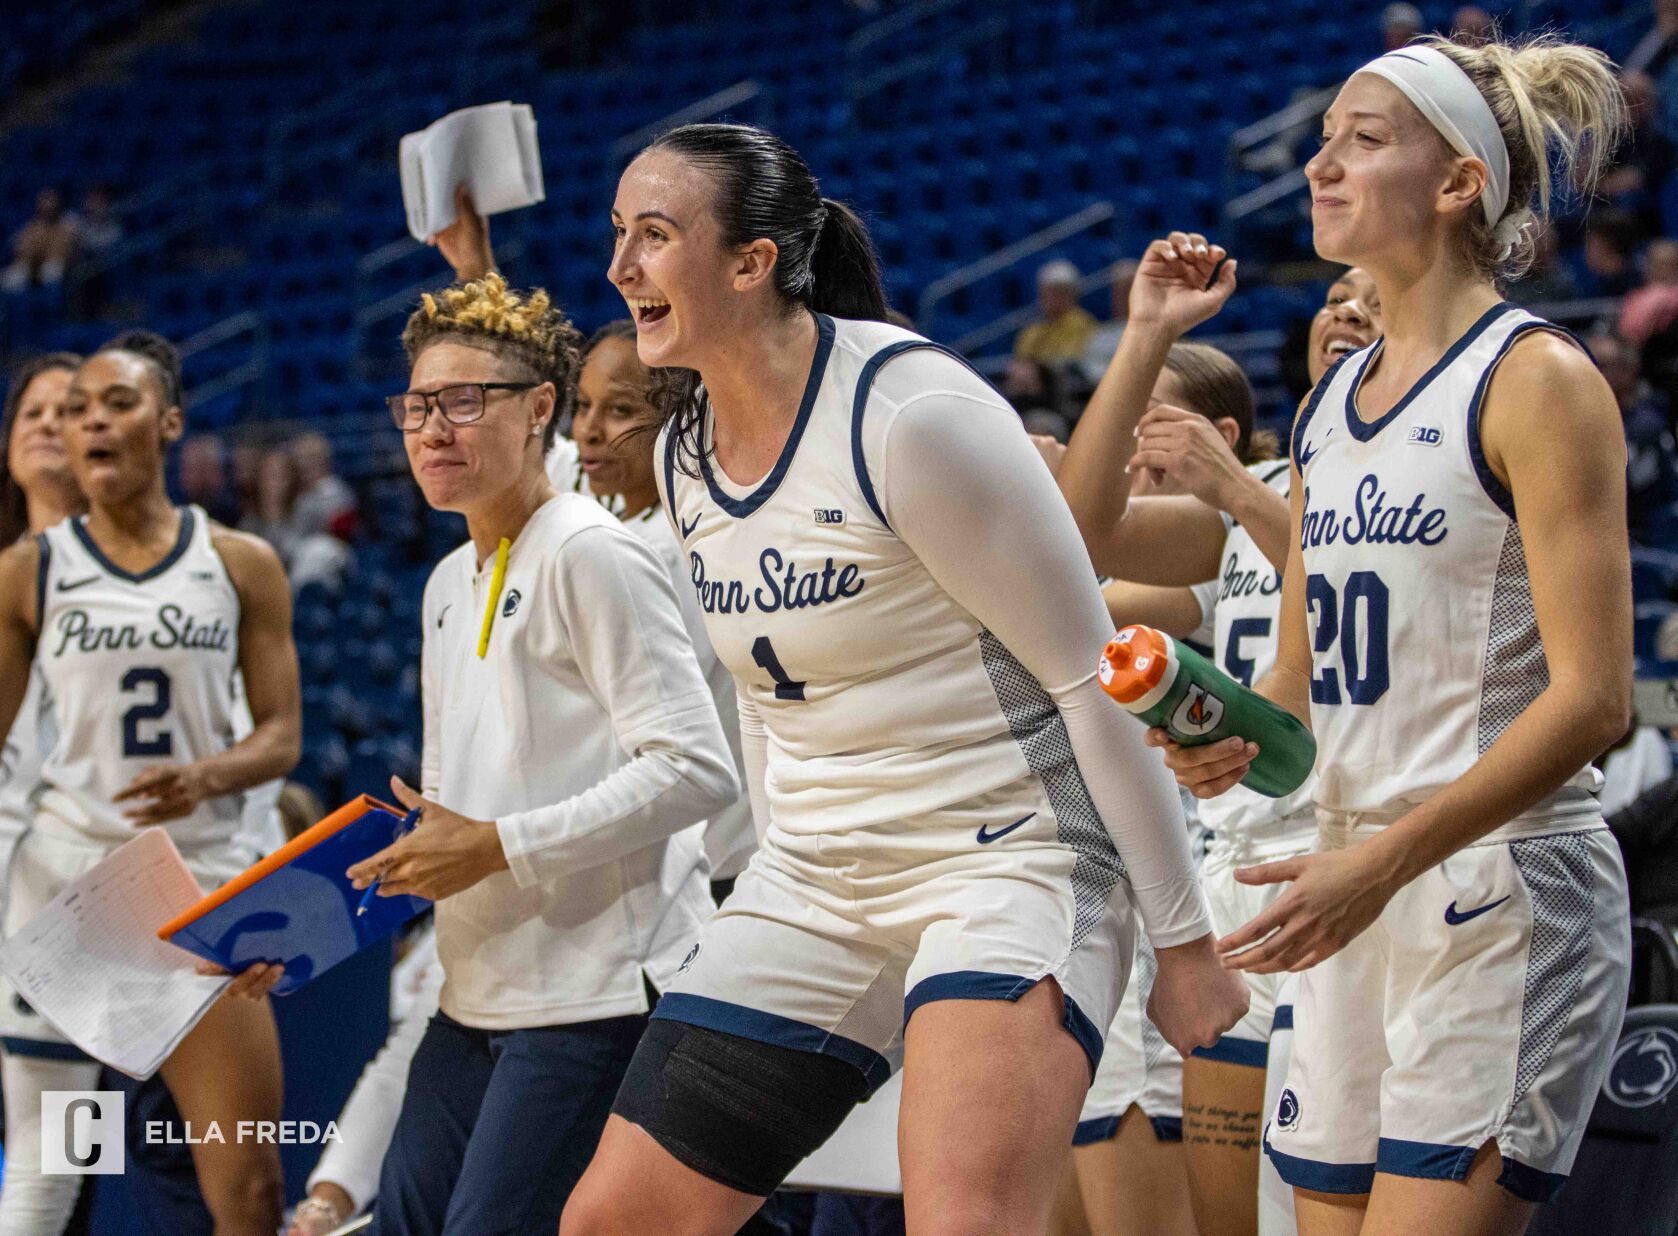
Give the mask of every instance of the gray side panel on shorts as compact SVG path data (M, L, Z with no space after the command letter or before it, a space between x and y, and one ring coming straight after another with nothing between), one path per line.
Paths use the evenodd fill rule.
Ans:
M1157 972L1157 959L1152 946L1145 933L1138 933L1136 963L1139 1005L1142 1015L1141 1037L1145 1069L1151 1072L1155 1069L1166 1044L1159 1030L1147 1015L1147 1009Z
M1593 931L1595 874L1587 834L1575 833L1510 842L1509 849L1531 900L1533 925L1527 966L1515 1084L1511 1107L1519 1103L1544 1069L1574 1011L1586 971Z
M1046 689L989 630L980 630L981 656L1005 717L1030 769L1041 779L1056 816L1059 840L1077 854L1072 873L1075 913L1071 947L1075 950L1100 920L1113 889L1126 870L1100 818L1077 765L1065 724Z

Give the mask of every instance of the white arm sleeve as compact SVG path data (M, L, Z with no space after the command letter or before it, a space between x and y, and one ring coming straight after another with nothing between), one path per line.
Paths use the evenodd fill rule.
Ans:
M1092 566L1070 511L1012 409L953 359L937 354L911 353L883 368L876 390L887 427L875 461L869 461L887 519L949 595L985 626L1043 684L1065 721L1073 752L1092 799L1125 864L1141 919L1155 947L1172 947L1206 935L1210 927L1176 789L1158 753L1143 746L1143 727L1105 696L1095 678L1097 659L1113 631Z
M590 528L571 537L563 546L556 600L581 674L610 717L619 745L631 758L591 788L563 802L500 818L497 825L513 876L523 888L564 873L612 861L666 838L726 807L741 791L717 712L683 625L668 575L651 548L630 533L614 528Z
M433 958L406 1016L395 1024L386 1042L368 1063L336 1121L340 1140L328 1141L314 1171L308 1176L307 1190L323 1182L337 1185L350 1195L357 1214L367 1207L376 1192L382 1163L395 1130L407 1084L410 1065L430 1019L438 1010L444 976L441 964Z

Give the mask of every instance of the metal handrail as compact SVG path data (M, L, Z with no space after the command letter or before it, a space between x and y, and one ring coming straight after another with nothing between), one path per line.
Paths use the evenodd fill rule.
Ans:
M896 82L914 76L935 65L941 59L956 51L987 42L1008 32L1009 24L1005 17L992 17L971 23L955 36L941 44L937 51L909 57L896 64L883 67L866 76L848 75L846 79L846 94L854 104Z
M1297 168L1284 173L1257 187L1226 202L1223 212L1226 222L1235 222L1272 205L1308 186L1308 181L1303 168Z
M251 337L251 354L245 361L195 385L190 393L195 403L208 403L234 391L248 387L260 388L265 383L268 369L268 325L264 314L248 310L233 314L188 337L179 344L179 356L183 362L246 334Z
M929 283L920 296L916 318L923 331L929 330L934 310L940 302L955 292L1082 232L1115 218L1118 209L1110 199L1094 203L990 254L967 264Z
M1336 84L1316 91L1234 132L1229 139L1231 150L1245 150L1257 145L1299 124L1322 115L1339 92L1340 85Z
M767 101L770 96L766 88L753 79L746 79L716 92L619 137L611 146L611 158L614 164L623 162L628 156L637 152L651 140L669 129L715 117L743 104L761 98Z
M907 29L924 18L941 14L961 6L967 0L919 0L921 1L861 27L847 39L843 54L848 59L859 54L873 44Z

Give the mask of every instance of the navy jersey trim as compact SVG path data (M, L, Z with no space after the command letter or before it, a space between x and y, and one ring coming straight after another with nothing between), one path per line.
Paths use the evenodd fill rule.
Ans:
M1286 461L1275 461L1276 466L1264 473L1259 479L1269 487L1275 479L1288 471L1290 464Z
M190 545L195 524L195 520L191 507L179 507L180 527L175 544L162 559L145 571L134 573L124 570L109 559L93 539L80 518L72 518L69 523L74 533L99 566L111 575L131 583L143 583L164 573L184 555Z
M801 401L793 427L773 468L751 493L740 500L730 496L717 483L708 452L701 451L699 459L700 471L714 502L732 517L741 518L750 516L771 498L789 470L807 425L827 367L835 336L835 325L831 316L814 314L818 329L818 341Z
M43 533L37 535L38 555L36 586L37 611L36 616L37 638L45 631L45 615L51 556L51 546L48 537Z
M1488 498L1512 520L1517 519L1512 495L1490 467L1484 453L1480 430L1480 415L1491 378L1515 342L1534 331L1550 331L1564 336L1590 355L1583 343L1570 331L1544 320L1534 320L1516 325L1486 366L1468 403L1467 414L1466 439L1470 459L1477 477Z
M1519 311L1514 305L1500 301L1483 313L1411 387L1389 411L1376 421L1365 421L1357 410L1358 393L1372 363L1383 349L1384 340L1377 340L1365 355L1351 386L1346 402L1345 415L1348 430L1358 441L1369 442L1385 427L1405 411L1424 390L1495 322L1506 314Z
M1289 458L1292 465L1304 472L1299 460L1299 454L1303 436L1311 420L1340 370L1356 353L1345 353L1321 377L1309 395L1304 407L1296 418L1292 430L1289 443Z
M887 529L892 529L884 513L868 473L863 448L863 421L869 395L879 370L890 360L906 352L919 349L929 349L951 357L990 385L989 381L963 356L948 347L928 340L915 339L896 342L875 353L865 364L858 379L853 402L851 430L851 444L854 470L865 502L874 514Z

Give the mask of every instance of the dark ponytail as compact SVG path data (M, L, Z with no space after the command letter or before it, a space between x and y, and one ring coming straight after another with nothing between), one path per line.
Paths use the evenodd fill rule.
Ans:
M668 150L707 174L713 187L711 212L719 225L722 246L737 249L762 238L774 241L777 251L773 282L789 313L812 311L850 319L886 321L886 300L878 264L864 224L846 204L823 197L808 165L796 150L767 130L742 124L693 124L678 127L658 137L645 150ZM696 472L702 448L702 421L708 405L696 371L683 369L654 369L649 396L676 437L684 471Z
M824 217L811 259L812 286L807 303L815 311L847 319L885 321L887 313L885 293L876 255L865 225L847 204L833 199L823 198Z
M28 531L27 497L11 475L9 454L12 429L24 395L34 379L44 373L59 370L73 372L79 368L82 358L78 355L66 352L56 352L35 357L19 366L12 375L0 417L0 549L8 546Z

